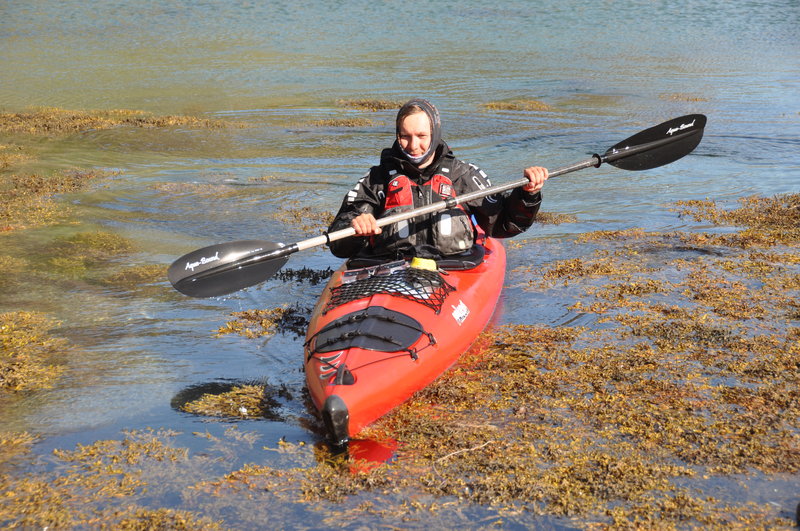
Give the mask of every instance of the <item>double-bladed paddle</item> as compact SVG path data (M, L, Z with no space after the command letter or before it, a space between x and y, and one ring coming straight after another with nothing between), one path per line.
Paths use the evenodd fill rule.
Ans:
M210 297L228 294L264 281L281 269L291 254L355 235L355 230L351 227L304 240L290 245L260 240L243 240L209 246L186 254L174 262L168 270L168 278L177 291L193 297ZM673 119L640 132L611 147L602 155L594 154L590 159L549 172L550 178L590 167L599 167L603 162L622 169L637 171L650 169L671 163L692 152L701 140L707 118L699 113ZM455 207L456 205L526 185L529 181L525 178L427 205L413 210L377 219L377 225L381 227L405 220Z

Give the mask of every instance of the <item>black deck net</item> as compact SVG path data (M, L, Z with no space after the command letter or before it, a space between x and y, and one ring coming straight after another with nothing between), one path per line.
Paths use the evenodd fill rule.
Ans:
M417 302L431 308L438 314L448 294L455 291L455 287L446 282L442 275L437 271L408 267L407 262L400 262L380 266L345 272L344 283L332 288L330 298L323 312L327 312L337 307L352 301L378 294L388 294Z

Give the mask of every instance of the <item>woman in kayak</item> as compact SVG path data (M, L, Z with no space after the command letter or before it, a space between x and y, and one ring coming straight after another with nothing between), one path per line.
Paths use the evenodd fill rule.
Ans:
M491 186L487 175L476 166L457 159L441 136L441 124L437 108L425 99L413 99L401 106L396 119L396 139L392 147L382 150L379 165L373 167L346 196L328 232L353 226L357 236L330 242L331 253L340 258L362 257L391 259L416 257L438 259L469 252L475 241L476 230L471 221L472 217L488 236L499 238L511 237L525 231L532 225L541 203L541 190L548 174L544 167L529 167L523 171L530 184L506 192L477 199L449 209L403 221L381 228L377 226L376 218L410 210Z

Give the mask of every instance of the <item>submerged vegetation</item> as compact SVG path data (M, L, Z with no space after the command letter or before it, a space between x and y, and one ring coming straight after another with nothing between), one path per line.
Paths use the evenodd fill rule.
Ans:
M225 121L173 115L161 116L137 110L70 110L48 107L41 107L19 112L0 112L0 135L14 139L14 143L0 143L0 172L6 172L34 157L30 153L38 137L55 137L94 130L101 130L124 126L144 128L168 128L177 126L204 129L220 129L232 127L243 127L243 125ZM73 169L42 173L0 174L0 191L4 199L0 209L0 231L10 231L62 222L73 213L63 202L57 202L55 197L59 194L78 192L93 183L114 173L97 169Z
M216 417L255 418L275 419L279 418L275 410L281 405L275 397L292 398L285 386L273 392L268 386L253 384L234 385L229 391L217 393L205 393L199 398L182 405L181 410L193 414Z
M59 171L47 176L37 174L0 176L0 190L4 199L0 207L0 232L5 232L53 224L65 221L72 214L72 209L56 199L59 194L77 192L85 188L91 183L107 177L114 173L97 170L87 171L73 170L71 171Z
M29 159L29 157L21 146L9 145L0 144L0 171L4 170L11 167L19 164Z
M765 198L745 198L732 210L711 201L687 201L674 205L679 215L720 226L721 230L657 233L636 229L585 234L576 240L571 258L514 273L525 287L566 303L583 326L506 325L483 335L484 349L468 353L458 366L362 434L372 440L397 440L396 460L363 467L357 454L333 456L327 448L273 440L253 449L259 435L230 428L222 435L196 433L209 446L198 453L176 445L174 431L146 430L37 458L32 452L38 437L27 432L0 433L0 523L11 528L224 529L226 525L256 528L265 522L311 515L310 527L351 526L363 517L378 518L388 527L529 526L539 518L554 525L605 528L789 528L793 500L754 488L779 478L796 485L800 458L800 194ZM132 241L112 232L81 227L51 241L37 256L0 255L0 289L13 292L15 279L29 273L68 282L93 277L104 287L130 289L164 280L163 265L135 266L113 272L112 264L136 249ZM55 333L59 323L40 313L19 311L0 314L0 405L54 384L68 362L71 346ZM70 219L71 211L58 195L82 191L110 173L93 170L60 171L49 174L10 174L10 169L26 161L31 152L16 143L0 145L1 236ZM51 136L115 127L226 127L222 122L176 117L153 117L137 111L71 111L44 109L0 115L0 133ZM294 400L286 389L248 383L205 394L182 406L183 411L209 417L209 425L222 426L236 419L278 419L279 399ZM279 333L303 334L310 310L296 306L237 312L216 334L263 338ZM331 215L290 204L276 212L275 218L306 233L328 225ZM484 103L488 110L549 111L551 107L534 99ZM347 100L338 105L372 112L397 109L403 102ZM331 271L285 269L283 280L323 282ZM575 219L554 214L539 221L564 224ZM263 452L254 463L241 460L243 450ZM688 95L666 95L676 101L699 101ZM473 506L480 505L481 522L471 520ZM319 431L317 419L300 419Z
M237 334L251 339L261 337L270 336L276 333L292 333L298 337L303 337L308 324L308 317L310 313L310 309L293 306L269 309L258 309L235 312L232 315L235 319L228 322L217 330L216 336L218 337L230 334Z
M640 229L583 235L575 245L592 244L593 255L552 263L528 282L532 290L581 289L572 311L595 314L600 327L504 326L488 335L489 349L471 353L453 370L368 430L368 438L394 438L401 444L396 463L355 468L352 459L282 442L277 449L296 465L280 467L247 464L217 480L200 480L183 488L217 498L222 507L251 507L268 494L318 512L323 523L369 515L400 523L420 522L469 502L494 508L497 516L486 525L526 520L524 514L580 518L599 527L639 526L778 527L792 525L769 504L742 504L723 490L711 497L704 487L709 479L734 475L798 474L800 459L800 329L797 325L799 278L797 196L746 200L738 210L725 211L708 202L680 204L681 213L719 224L739 224L740 231L718 234L648 233ZM123 441L106 441L55 456L77 465L57 478L4 478L3 521L39 525L129 522L135 526L180 522L212 528L223 525L212 510L178 511L137 506L146 487L147 463L166 462L193 468L186 450L164 447L165 434L133 434ZM277 404L265 386L249 384L206 395L183 406L185 412L228 418L270 418ZM298 315L295 308L240 312L218 333L258 337L271 334ZM90 232L63 240L62 251L87 245L98 253L126 251L125 241ZM110 498L127 499L128 510L89 517L90 508ZM363 491L380 492L381 506L347 502ZM20 455L30 443L3 442L9 454ZM113 490L94 487L111 472L118 478ZM425 496L409 506L407 493ZM60 495L57 505L51 495L39 496L46 491ZM120 464L103 470L103 462Z
M471 353L460 365L368 430L368 438L397 438L401 449L397 463L363 475L329 463L324 481L319 479L320 467L285 471L249 465L215 484L218 489L281 490L291 484L306 486L289 489L300 503L341 500L364 489L397 492L423 492L435 499L476 503L498 508L497 524L525 513L583 518L600 526L784 527L791 525L786 510L781 517L771 504L741 504L733 493L720 490L716 498L704 489L709 479L731 475L760 476L800 473L800 330L797 326L798 264L795 208L797 196L768 199L748 198L742 211L723 211L705 203L690 208L707 220L748 222L740 233L780 231L757 251L737 245L709 254L697 243L700 235L647 233L641 229L585 235L578 241L609 246L595 252L595 257L554 263L529 284L536 289L557 290L566 285L583 289L572 311L596 314L600 328L505 326L491 333L489 351ZM354 510L398 519L409 510L407 505L385 505L379 511L371 503ZM677 257L666 263L655 258L654 249ZM711 235L706 235L716 248L722 243Z
M167 275L167 268L159 264L144 265L129 267L103 278L101 282L106 285L111 286L127 288L139 288L144 285L151 284L163 281Z
M127 433L125 439L99 441L87 446L80 445L73 451L55 450L54 455L59 473L55 476L45 473L29 476L0 473L0 482L3 492L0 502L0 521L12 528L54 528L175 529L223 529L219 522L185 511L166 509L150 509L134 502L150 489L150 494L157 496L161 490L159 484L166 473L189 461L186 450L170 445L174 432L146 430ZM9 439L0 437L0 456L8 450Z
M135 268L109 275L101 270L117 258L133 251L133 243L121 235L105 230L86 230L76 219L76 207L63 196L85 191L117 172L94 169L52 170L34 173L17 172L17 167L37 157L30 154L39 148L35 137L59 135L126 125L140 127L169 127L177 125L206 128L218 128L230 125L222 122L177 116L156 116L138 111L71 111L53 108L40 108L17 113L0 113L0 134L14 141L0 144L0 193L3 199L0 209L0 237L27 245L26 231L56 224L69 228L67 236L60 236L35 247L14 248L15 254L0 254L3 273L0 283L4 296L23 295L33 284L84 280L98 272L105 275L104 283L130 289L164 276L165 267ZM52 333L59 326L56 321L38 312L15 311L0 314L0 395L52 387L64 370L64 364L74 351L65 340Z
M480 526L530 526L532 515L555 524L570 519L593 528L790 528L794 500L771 499L769 493L742 497L735 485L767 483L772 476L800 474L800 315L795 196L744 200L742 210L724 211L707 203L679 206L707 221L742 224L737 234L775 232L771 238L749 238L746 245L726 231L724 241L711 234L649 233L639 229L583 235L575 245L590 244L594 255L557 262L528 275L530 289L578 294L571 311L593 316L598 326L506 325L484 335L485 349L471 351L458 366L362 434L370 440L395 439L399 445L395 462L366 465L354 454L333 456L327 449L280 441L276 447L264 447L274 465L245 463L212 479L195 472L212 458L233 461L236 445L254 445L254 436L228 429L225 440L206 433L212 457L169 446L170 433L131 433L122 441L103 441L69 452L56 451L56 459L72 466L56 476L4 476L0 510L3 522L24 525L175 525L217 528L232 510L248 526L269 510L295 504L316 518L314 526L341 525L368 516L399 527L466 524L470 505L479 504L489 511ZM182 407L185 411L226 418L271 418L278 395L265 385L245 384L206 394ZM179 490L184 501L180 512L141 505L147 488ZM9 458L25 453L31 441L23 434L0 438ZM242 312L261 330L271 330L279 313ZM152 469L173 467L171 488ZM110 512L105 504L112 498L124 509Z
M710 100L706 97L705 97L680 93L672 93L670 94L660 94L659 97L660 99L668 101L691 102L706 102Z
M284 281L292 281L303 284L317 285L325 281L334 273L333 269L329 267L323 270L314 269L303 267L299 269L283 268L276 273L274 277Z
M190 116L180 116L174 115L160 116L142 111L121 109L111 110L69 110L51 107L43 107L30 109L22 112L0 113L0 133L19 133L43 135L74 133L89 130L108 129L124 125L138 127L162 127L185 126L199 128L216 129L240 125L220 120L203 119Z
M363 98L358 99L346 99L338 100L337 103L340 106L352 109L374 111L372 112L387 110L398 110L406 101L397 101Z
M23 391L50 387L63 371L63 367L54 363L57 357L63 356L67 345L67 341L50 333L59 324L40 313L18 311L0 314L0 394L12 391Z
M732 234L716 235L696 235L706 244L749 248L750 247L772 247L778 245L790 245L800 243L800 194L793 194L769 198L747 197L739 200L740 207L732 210L726 210L719 207L716 202L710 200L700 201L683 201L676 204L682 215L690 215L696 220L710 221L717 225L732 225L744 228Z
M334 213L308 206L286 205L280 207L278 211L270 215L282 223L296 227L304 233L319 232L327 229L334 217Z
M372 120L365 118L333 118L329 119L318 120L311 123L312 126L317 127L346 127L350 128L361 127L370 127L376 124Z
M552 111L553 107L539 100L531 99L513 99L515 100L501 101L494 101L481 104L482 108L487 110L502 111Z
M68 237L57 240L53 245L54 256L48 261L51 270L59 272L66 276L83 276L89 269L107 261L119 255L130 252L133 248L133 244L126 238L115 233L104 231L93 231L91 232L81 232Z
M535 222L544 225L558 225L564 223L573 223L577 221L577 217L572 214L565 214L546 212L538 212Z

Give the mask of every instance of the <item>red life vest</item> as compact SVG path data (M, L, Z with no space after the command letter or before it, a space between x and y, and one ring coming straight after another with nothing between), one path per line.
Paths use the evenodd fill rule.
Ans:
M474 230L468 214L460 204L455 207L425 216L414 218L385 227L382 233L373 240L373 247L393 251L398 251L422 245L434 246L443 255L450 255L469 250L474 242ZM457 196L451 179L442 174L436 174L423 184L417 184L405 175L390 174L385 191L383 216L404 212Z

